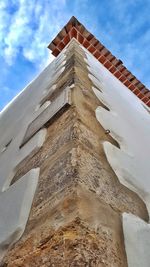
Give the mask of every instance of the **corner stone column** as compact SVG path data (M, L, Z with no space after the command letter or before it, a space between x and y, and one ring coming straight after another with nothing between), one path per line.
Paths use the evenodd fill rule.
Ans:
M66 48L67 60L63 74L58 78L56 92L63 90L67 86L71 86L71 91L72 105L66 109L50 123L46 124L48 132L46 140L42 148L33 156L28 158L21 163L18 171L13 181L15 181L29 170L36 167L40 167L40 176L38 188L35 196L29 220L24 234L20 240L11 248L1 264L0 267L48 267L53 266L57 267L61 266L72 267L82 266L115 267L127 267L127 262L124 244L122 226L122 212L130 212L147 221L148 221L148 215L145 205L142 201L136 194L120 184L117 178L106 159L102 146L102 141L107 140L117 146L118 145L105 131L98 122L95 116L95 109L101 104L92 91L92 84L88 76L88 71L87 66L84 60L85 54L81 46L73 39Z

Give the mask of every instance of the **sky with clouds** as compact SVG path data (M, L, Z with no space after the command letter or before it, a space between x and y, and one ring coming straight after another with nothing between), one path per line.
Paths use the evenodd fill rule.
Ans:
M47 46L56 35L68 21L72 15L76 16L78 20L102 42L114 55L122 60L127 68L150 89L150 66L149 62L150 56L150 51L149 47L150 39L150 20L149 16L150 8L150 0L73 0L75 1L67 0L0 0L0 68L1 72L0 77L0 110L42 70L53 58Z

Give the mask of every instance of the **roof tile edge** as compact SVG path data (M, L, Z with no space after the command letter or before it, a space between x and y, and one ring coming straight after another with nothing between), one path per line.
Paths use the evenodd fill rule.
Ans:
M54 56L57 56L64 48L70 41L72 38L76 38L80 44L82 44L88 51L92 53L95 58L101 63L118 79L130 90L149 107L150 107L150 92L148 88L142 83L124 66L122 61L121 60L116 58L100 41L96 39L96 37L92 34L73 16L72 16L68 23L62 29L48 46Z

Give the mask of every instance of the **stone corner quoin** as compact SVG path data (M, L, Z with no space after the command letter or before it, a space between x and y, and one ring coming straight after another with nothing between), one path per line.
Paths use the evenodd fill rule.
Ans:
M150 267L149 246L150 239L149 210L150 183L149 179L150 167L148 161L150 152L150 101L148 89L134 76L125 68L122 62L115 57L73 16L49 46L56 58L41 72L39 76L26 87L0 114L0 214L0 259L2 266L6 265L7 267L20 266L83 266Z

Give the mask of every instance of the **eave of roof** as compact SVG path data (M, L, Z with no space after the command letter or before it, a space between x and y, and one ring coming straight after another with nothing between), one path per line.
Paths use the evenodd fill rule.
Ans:
M100 62L117 78L130 90L148 106L150 107L150 92L148 88L142 83L124 66L122 61L121 60L116 58L100 41L96 39L94 35L89 32L77 19L73 16L69 21L58 34L54 39L48 46L49 49L52 50L52 55L57 56L70 41L72 38L76 38L80 44L82 44L87 50L91 52L96 59Z

